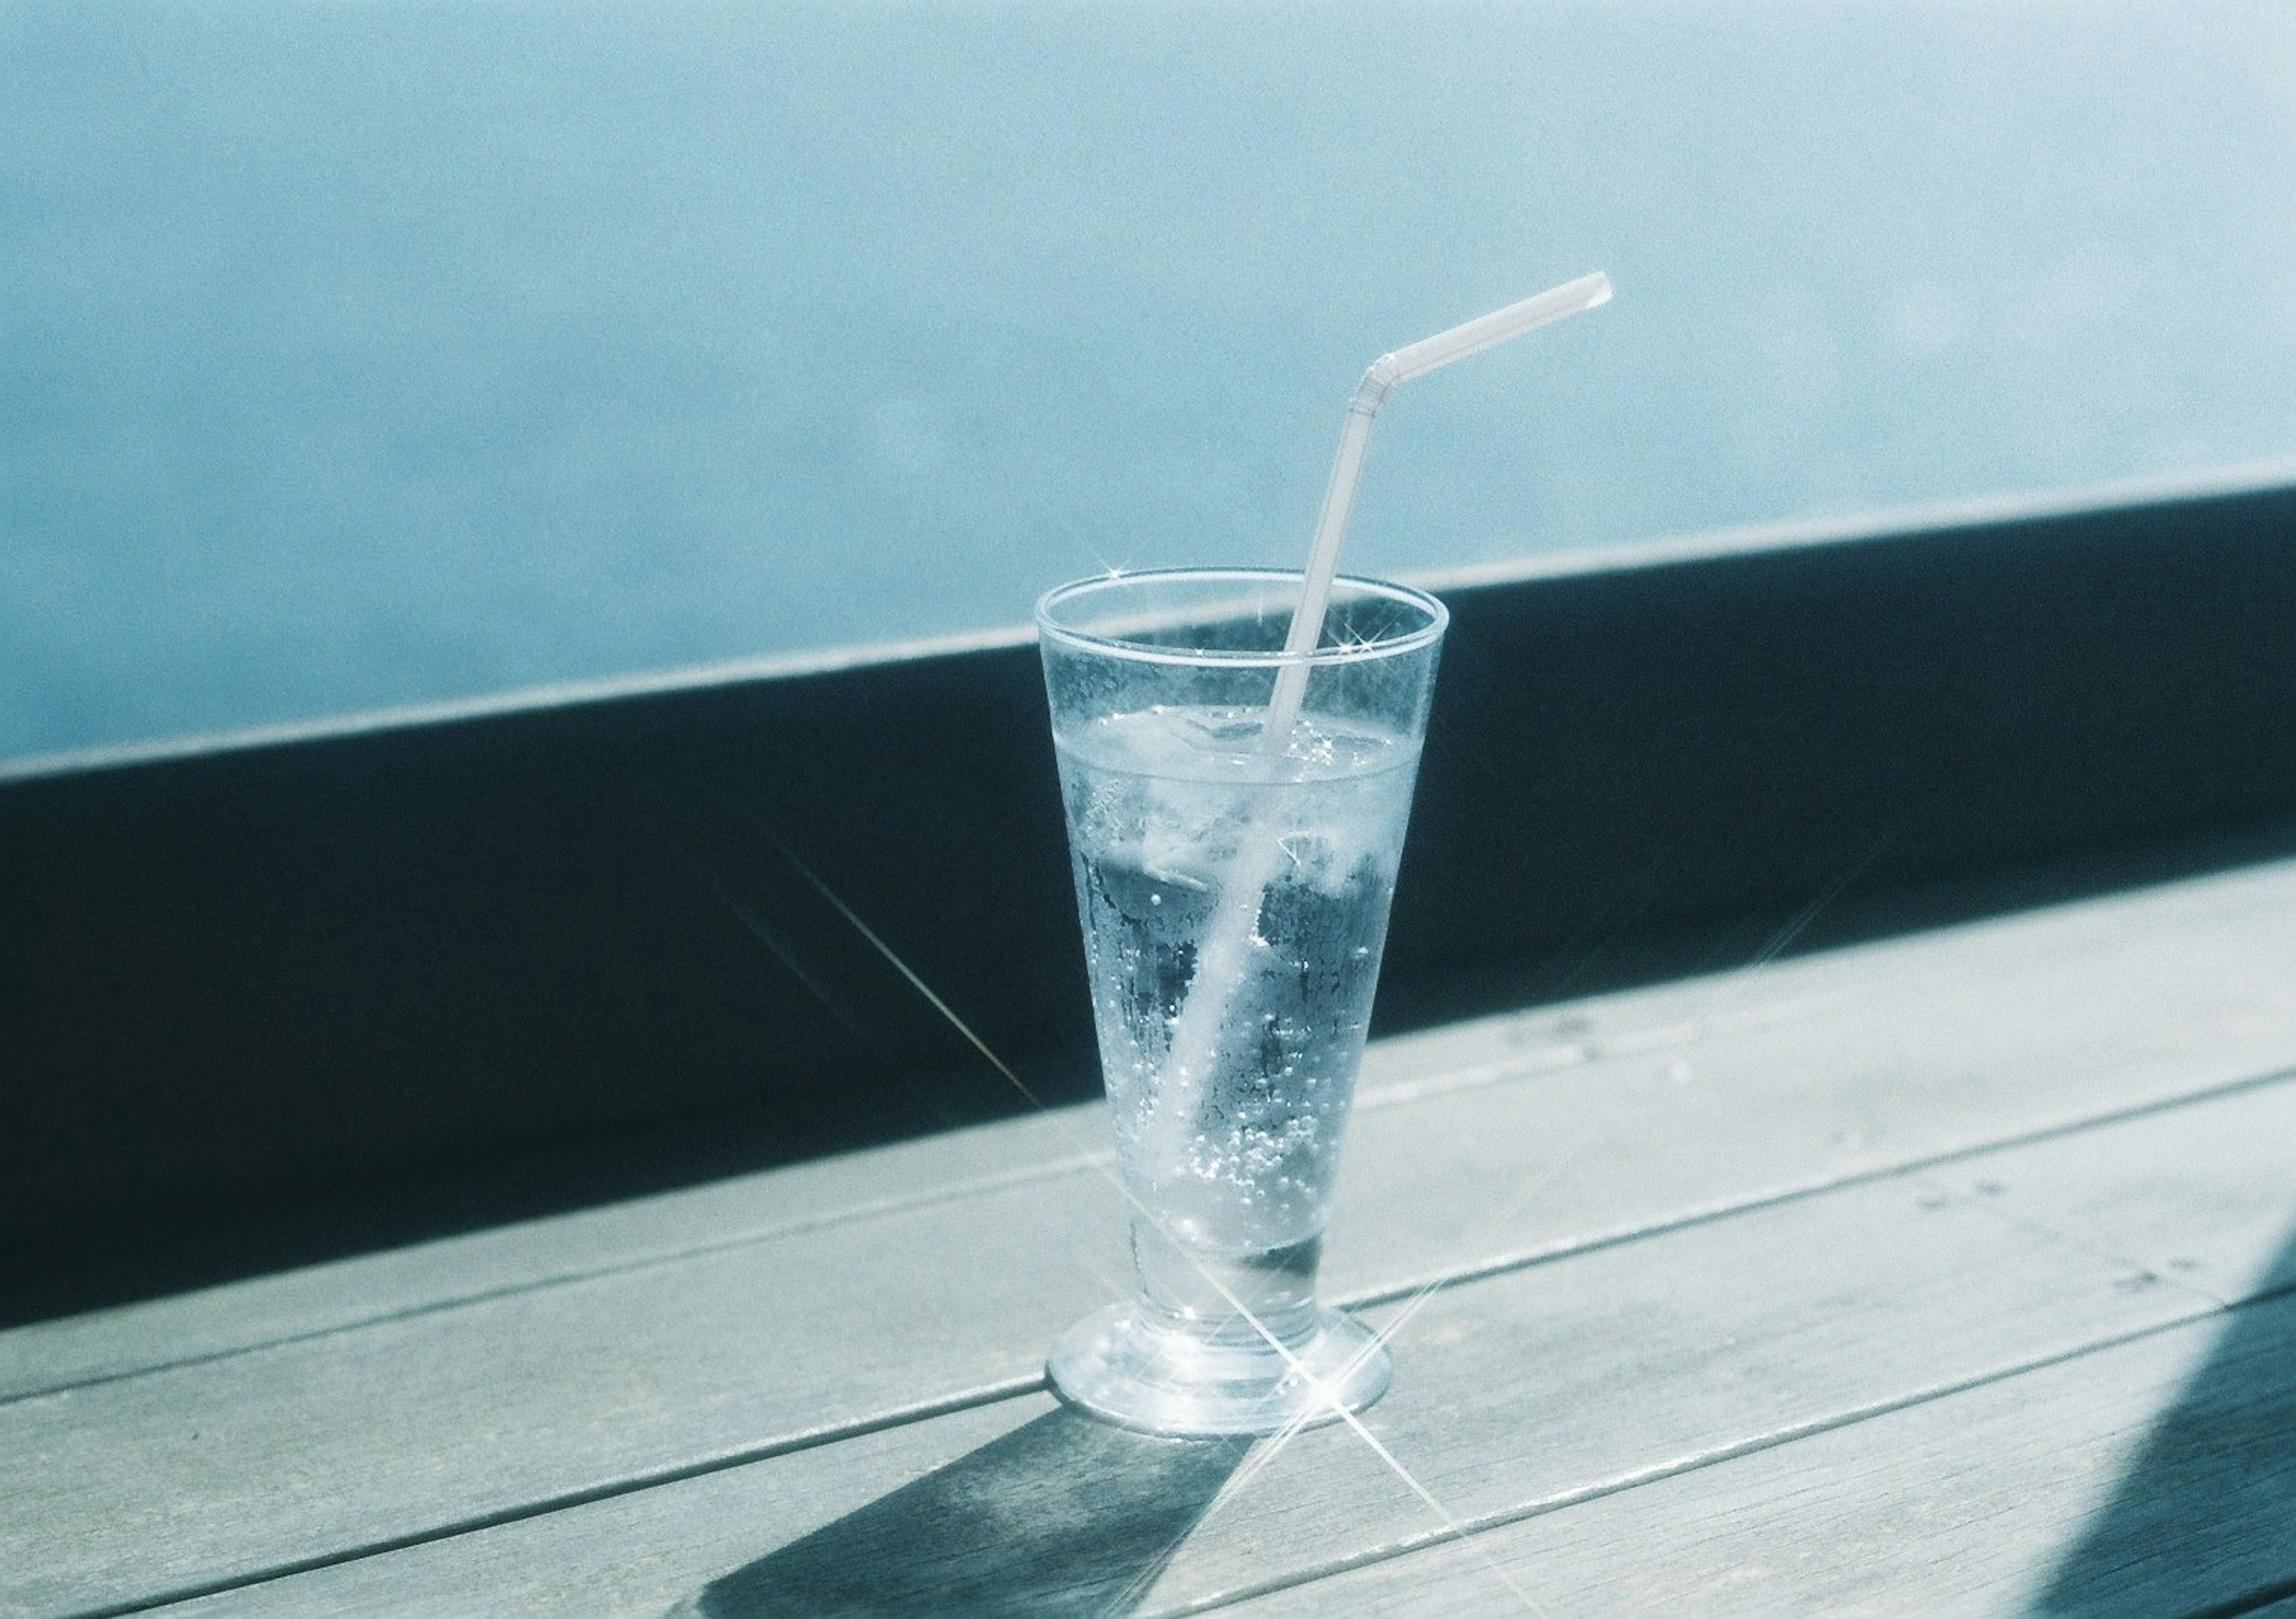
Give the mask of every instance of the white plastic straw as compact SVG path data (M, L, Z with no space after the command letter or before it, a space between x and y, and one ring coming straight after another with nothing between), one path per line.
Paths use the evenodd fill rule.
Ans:
M1284 650L1293 660L1281 666L1259 743L1263 750L1280 753L1289 745L1303 702L1309 666L1304 656L1316 647L1373 424L1388 394L1401 382L1555 321L1602 305L1612 296L1608 277L1598 271L1382 356L1367 369L1349 405L1316 531L1300 599L1292 619ZM1161 1176L1178 1173L1196 1124L1202 1090L1218 1060L1221 1031L1232 1001L1250 972L1250 951L1264 890L1276 875L1282 850L1274 837L1245 838L1224 879L1213 917L1200 936L1197 967L1176 1019L1150 1126L1147 1160Z
M1598 307L1613 296L1608 277L1597 271L1381 356L1368 367L1351 399L1316 529L1300 597L1292 619L1283 652L1295 659L1280 669L1260 744L1272 752L1286 748L1301 707L1309 666L1302 656L1317 646L1333 579L1376 414L1393 388L1402 382L1561 319Z

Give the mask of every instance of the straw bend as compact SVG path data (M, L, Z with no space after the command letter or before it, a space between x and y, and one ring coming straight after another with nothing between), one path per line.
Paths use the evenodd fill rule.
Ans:
M1396 351L1380 356L1366 370L1348 408L1349 412L1365 416L1374 416L1382 405L1388 395L1410 374L1404 368Z
M1313 650L1319 641L1324 613L1373 426L1388 395L1401 382L1542 326L1609 301L1613 292L1606 274L1596 271L1380 356L1368 367L1350 400L1304 576L1302 592L1286 637L1284 653L1296 659ZM1280 670L1262 735L1262 747L1278 752L1287 744L1304 696L1307 671L1305 662L1291 662Z
M1401 382L1522 334L1537 327L1607 302L1613 293L1606 274L1595 272L1380 356L1368 367L1348 409L1363 415L1375 414L1394 388Z

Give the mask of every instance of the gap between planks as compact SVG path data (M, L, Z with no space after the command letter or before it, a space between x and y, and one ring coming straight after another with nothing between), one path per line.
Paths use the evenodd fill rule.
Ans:
M834 1224L942 1206L1020 1183L1107 1169L1097 1105L1032 1116L678 1192L0 1332L0 1403L247 1352L779 1241ZM1502 1015L1376 1043L1367 1058L1360 1113L1368 1114L1588 1067L1632 1065L1737 1034L1857 1011L1877 980L1951 1001L1957 985L1987 969L2030 980L2136 936L2156 954L2206 945L2234 912L2254 932L2225 964L2233 987L2260 954L2296 960L2296 932L2276 920L2296 915L2296 861L2003 918L1520 1014ZM2296 1060L2296 1005L2277 1050L2245 1053L2247 1074ZM1489 1261L1501 1268L1567 1248L1548 1244ZM1346 1284L1354 1296L1381 1296L1378 1284ZM1837 1182L1822 1173L1801 1182L1806 1192ZM1618 1240L1636 1229L1630 1222L1596 1238ZM2078 1127L2082 1116L2070 1113L2050 1127ZM1337 1239L1346 1238L1345 1188ZM1708 1213L1742 1205L1714 1199ZM1426 1274L1386 1288L1423 1286Z
M536 1353L556 1346L548 1364L521 1364L523 1381L543 1385L508 1406L466 1385L472 1362L496 1359L505 1339L519 1339L536 1321L480 1311L470 1323L401 1323L395 1333L438 1324L448 1336L432 1334L429 1361L399 1361L389 1410L341 1410L343 1365L391 1353L379 1333L335 1334L333 1344L292 1346L283 1355L310 1350L288 1365L275 1356L242 1374L223 1366L194 1371L229 1371L244 1386L218 1406L213 1389L231 1390L230 1377L204 1394L164 1373L151 1378L142 1407L104 1399L113 1389L87 1389L78 1427L72 1413L53 1408L39 1444L18 1444L25 1459L52 1451L78 1465L78 1476L66 1468L51 1511L19 1517L19 1531L41 1537L41 1517L53 1532L59 1516L76 1528L118 1523L111 1534L79 1536L114 1543L111 1579L127 1582L119 1599L197 1582L218 1582L381 1541L408 1541L448 1524L500 1517L526 1504L613 1487L616 1482L692 1468L731 1451L759 1451L800 1435L832 1435L899 1410L913 1410L994 1387L1014 1387L1035 1375L1044 1343L1079 1309L1079 1300L1044 1290L1043 1277L1012 1277L1009 1258L1078 1215L1048 1205L1030 1220L1024 1216L1003 1236L988 1228L973 1237L1000 1264L983 1277L1004 1290L961 1286L925 1314L972 1306L972 1329L988 1329L990 1338L966 1351L972 1372L951 1365L939 1389L918 1389L904 1368L905 1386L850 1404L842 1419L821 1410L823 1376L845 1377L857 1343L852 1327L828 1329L827 1361L788 1387L760 1387L755 1332L777 1323L771 1308L726 1316L724 1297L697 1297L675 1277L647 1276L650 1300L628 1302L632 1312L691 1316L697 1303L717 1306L723 1340L699 1370L685 1364L675 1332L650 1350L580 1339L600 1327L582 1308L542 1322ZM1694 1168L1728 1179L1777 1171L1760 1165L1780 1118L1752 1106L1758 1093L1722 1086L1722 1109L1708 1117L1710 1127L1735 1127L1739 1137L1715 1154L1715 1139L1699 1139L1629 1200L1657 1196L1683 1205L1681 1176ZM258 1468L283 1444L299 1447L316 1475L284 1511L241 1512L243 1487L219 1502L199 1494L201 1477ZM1519 1095L1504 1089L1470 1098L1432 1098L1389 1114L1389 1123L1430 1130L1441 1140L1489 1123L1492 1104L1521 1105L1529 1118L1550 1119L1554 1094ZM1457 1205L1463 1182L1440 1162L1414 1162L1408 1152L1382 1173L1390 1184L1372 1203L1407 1214L1445 1193ZM875 1276L891 1252L865 1240L868 1233L840 1225L832 1233L814 1233L793 1257L800 1268ZM644 1421L631 1421L600 1397L594 1382L550 1383L585 1353L622 1355L622 1371L608 1370L650 1400ZM1735 1059L1749 1082L1777 1083L1773 1071L1784 1056L1811 1064L1811 1051L1794 1044L1779 1052L1779 1037L1808 1043L1811 1030L1744 1031ZM2021 1018L2009 1023L2009 1053L2023 1057L1997 1066L2017 1076L2011 1100L2028 1124L2041 1075L2030 1074L2030 1024ZM1370 1268L1395 1275L1424 1242L1400 1221ZM175 1554L153 1546L181 1546L209 1560L168 1577L134 1576L130 1566ZM181 1431L201 1413L221 1436L198 1454L184 1450ZM1581 1070L1579 1083L1598 1083L1606 1106L1629 1090L1620 1075ZM401 1486L410 1457L396 1447L416 1447L430 1468L420 1489ZM1817 1059L1833 1057L1866 1031L1837 1028L1818 1044ZM1609 1168L1644 1167L1644 1139L1629 1130L1620 1138L1638 1154ZM857 1305L853 1296L831 1288L817 1299L825 1312ZM832 1264L823 1246L832 1236L859 1245ZM1650 1095L1625 1095L1631 1118L1649 1118ZM283 1385L320 1378L299 1401L279 1399ZM747 1428L751 1443L728 1448L718 1436L727 1428ZM89 1448L116 1451L108 1484ZM2048 1083L2079 1082L2095 1076L2048 1067ZM1682 1103L1661 1074L1654 1093L1669 1108ZM945 1287L949 1280L933 1267L911 1279ZM1794 1162L1807 1162L1807 1141L1785 1143ZM2121 1058L2127 1030L2109 1031L2108 1045ZM1789 1119L1812 1099L1788 1091ZM1977 1099L1997 1103L2000 1086L1980 1084ZM782 1279L820 1286L820 1278L791 1271ZM103 1562L102 1546L79 1546L84 1558ZM1840 1084L1858 1079L1816 1062ZM1711 1067L1730 1067L1710 1049L1701 1059ZM245 1460L235 1470L229 1460L234 1443ZM2189 1019L2171 1018L2181 1034L2192 1028ZM798 1312L806 1329L816 1325L811 1312ZM114 1386L132 1394L138 1384Z
M1926 1619L2048 1619L2049 1615L2144 1615L2147 1619L2218 1619L2296 1612L2296 1538L2288 1533L2296 1492L2284 1441L2276 1482L2238 1478L2242 1460L2194 1443L2195 1407L2226 1402L2210 1378L2269 1377L2296 1342L2296 1287L2284 1287L2212 1316L2161 1326L1801 1436L1790 1444L1751 1446L1643 1481L1642 1492L1606 1491L1538 1507L1480 1527L1472 1544L1428 1541L1197 1601L1144 1609L1141 1619L1217 1610L1266 1619L1340 1612L1499 1619L1523 1612L1505 1584L1509 1574L1535 1582L1547 1619L1606 1619L1682 1613L1922 1615ZM2296 1419L2296 1399L2283 1377L2276 1394L2251 1401L2250 1419L2284 1434ZM2275 1346L2226 1357L2221 1346L2253 1328ZM2192 1541L2236 1540L2205 1549L2175 1541L2178 1519Z
M100 1619L217 1594L458 1537L938 1419L1046 1390L1042 1375L982 1387L821 1432L803 1435L527 1503L391 1539L337 1549L215 1582L161 1592L120 1606L81 1610L72 1619ZM2284 1075L2222 1087L2203 1096L2158 1103L1972 1149L1726 1208L1408 1289L1349 1304L1365 1311L1401 1303L1414 1307L1446 1288L1792 1205L1826 1193L1849 1191L1947 1166L1985 1163L2021 1149L2062 1141L2092 1129L2129 1124L2153 1116L2289 1083ZM2183 1318L1978 1374L1958 1382L1918 1390L1720 1446L1711 1451L1581 1487L1547 1500L1494 1512L1457 1526L1470 1535L1751 1453L2152 1335L2187 1321ZM1423 1540L1373 1550L1234 1595L1259 1594L1406 1554L1427 1542ZM2136 1261L2086 1247L2109 1263L2136 1264ZM2036 1230L2054 1239L2070 1240L2064 1232L2037 1223ZM2229 1308L2226 1301L2203 1295L2209 1305ZM2296 1107L2290 1108L2290 1124L2296 1128Z
M1478 1539L1777 1452L1851 1432L1882 1433L1894 1416L2045 1373L2080 1376L2125 1362L2132 1347L2182 1333L2189 1346L2260 1306L2288 1226L2283 1142L2296 1130L2296 1085L2227 1099L2169 1122L2139 1118L2079 1138L2013 1148L1935 1185L1848 1189L1816 1204L1755 1211L1649 1249L1581 1255L1546 1273L1487 1280L1431 1303L1397 1390L1372 1416L1388 1443L1423 1469ZM600 1614L651 1614L698 1583L773 1566L767 1524L858 1497L851 1521L917 1478L914 1464L860 1484L840 1477L865 1444L814 1452L378 1559L218 1599L187 1613L387 1612L406 1600L451 1602L467 1613L523 1612L570 1564ZM1435 1592L1498 1589L1335 1428L1301 1436L1265 1476L1275 1502L1258 1520L1213 1519L1165 1570L1149 1613L1192 1613L1313 1585L1310 1611L1326 1611L1352 1587L1322 1581L1431 1558L1447 1559ZM1464 1397L1477 1423L1506 1434L1537 1422L1538 1444L1516 1456L1513 1498L1474 1510L1475 1468L1439 1453L1438 1437L1464 1435L1449 1408ZM2157 1252L2101 1256L2089 1216L2181 1174L2193 1190L2167 1230L2150 1214ZM1673 1354L1636 1373L1633 1412L1619 1414L1611 1370L1584 1356L1620 1302ZM947 1454L999 1414L980 1412L880 1436L879 1444ZM2241 1299L2232 1309L2152 1268L2177 1253L2203 1255L2215 1290ZM1337 1518L1372 1541L1329 1556L1303 1542ZM650 1556L665 1566L616 1603L603 1597ZM1292 1567L1270 1581L1268 1544L1282 1530ZM1643 1456L1620 1455L1616 1428L1638 1422ZM1819 1307L1840 1310L1844 1287L1853 1289L1849 1324L1814 1322ZM1361 1611L1386 1612L1400 1589L1383 1584ZM715 1525L720 1542L693 1545L695 1523ZM1487 1375L1521 1362L1516 1387ZM979 1493L995 1481L973 1477L951 1493ZM1726 1329L1734 1335L1718 1361L1710 1339ZM1575 1481L1538 1490L1540 1470ZM1727 1380L1734 1365L1756 1379L1742 1388ZM925 1530L898 1513L911 1541ZM1809 1353L1833 1334L1833 1353ZM1786 1419L1749 1427L1764 1411Z
M2164 1085L2184 1096L2257 1087L2251 1076L2194 1086L2193 1072L2286 1047L2287 928L2284 868L2242 883L2221 879L1955 933L1850 952L1782 969L1792 983L1829 971L1845 981L1821 1019L1775 1025L1754 1019L1710 1030L1698 1043L1699 1084L1677 1086L1658 1051L1639 1051L1543 1073L1542 1083L1427 1094L1358 1120L1358 1136L1379 1144L1349 1169L1357 1194L1352 1224L1335 1228L1334 1292L1365 1297L1418 1273L1431 1247L1459 1250L1457 1221L1486 1212L1464 1189L1492 1184L1493 1168L1575 1108L1620 1149L1594 1155L1622 1182L1563 1187L1561 1236L1483 1247L1521 1263L1615 1243L1635 1229L1680 1232L1721 1218L1734 1181L1738 1206L1775 1196L1812 1197L1811 1165L1843 1165L1817 1177L1827 1186L1868 1182L1975 1151L1972 1143L2070 1127L2057 1108L2068 1096L2118 1090L2141 1114L2159 1112ZM594 1453L584 1420L586 1385L537 1388L522 1409L457 1393L457 1369L498 1359L501 1337L537 1320L496 1307L289 1346L249 1370L236 1411L217 1406L199 1381L155 1373L144 1416L95 1387L78 1392L88 1428L76 1438L69 1417L45 1430L49 1447L95 1440L132 1417L117 1489L65 1486L58 1507L76 1529L117 1517L133 1558L177 1525L184 1543L217 1558L207 1578L227 1581L348 1545L409 1541L447 1524L517 1513L527 1506L721 1462L730 1449L709 1437L730 1427L755 1435L744 1451L816 1443L896 1414L1033 1385L1043 1342L1079 1306L1073 1282L1047 1287L1045 1275L1005 1276L1016 1255L992 1225L975 1232L1005 1290L985 1305L999 1329L941 1371L939 1389L893 1386L837 1414L801 1386L744 1414L727 1406L724 1380L759 1363L721 1353L680 1392L675 1335L630 1354L669 1359L670 1384L645 1386L672 1410L649 1430L594 1403L588 1419L618 1453ZM238 1523L192 1487L208 1468L244 1476L260 1461L266 1422L309 1451L310 1488L283 1511L258 1511ZM321 1351L373 1361L426 1326L440 1360L392 1392L399 1403L363 1419L335 1409ZM816 1227L785 1245L795 1265L844 1244L853 1274L882 1279L875 1266L906 1242L895 1228L943 1236L950 1222L907 1214ZM318 1521L343 1498L386 1485L408 1460L363 1427L387 1421L420 1441L423 1401L439 1406L430 1470L402 1505L378 1513L379 1502L347 1501L332 1529ZM622 1309L638 1316L690 1307L701 1265L624 1277ZM258 1430L246 1466L234 1470L226 1456L185 1457L178 1442L184 1412L204 1409L229 1451L234 1423ZM1898 1009L1898 1040L1917 1034L1893 1074L1906 1083L1876 1091L1873 1049L1893 1036L1872 1002L1877 993ZM842 1377L858 1318L823 1327L830 1371ZM764 1308L722 1321L734 1339L776 1323ZM1477 1030L1550 1038L1557 1025L1535 1018ZM472 1425L508 1423L494 1451L469 1443ZM1834 1149L1834 1126L1860 1122L1871 1134L1861 1146ZM1046 1202L1033 1232L1077 1220L1077 1210ZM2140 972L2149 997L2116 994L2112 979ZM491 1454L529 1469L486 1484ZM318 1377L299 1412L281 1389ZM963 1288L923 1311L932 1318L979 1291ZM1712 1002L1714 986L1695 986L1677 1007ZM1456 1051L1448 1030L1414 1049ZM2185 922L2179 936L2163 937L2163 908ZM1004 1197L1060 1190L1037 1178ZM141 1590L184 1589L182 1578L141 1583ZM467 1509L442 1514L437 1507L460 1492ZM712 1272L732 1286L745 1273L718 1264ZM660 1367L632 1363L620 1376L653 1376ZM1927 1132L1929 1157L1902 1155ZM1991 1000L1995 1015L1960 1026ZM824 1295L824 1304L846 1309L854 1300ZM545 1380L560 1370L549 1365L527 1374ZM1570 1155L1557 1149L1546 1167L1555 1169Z

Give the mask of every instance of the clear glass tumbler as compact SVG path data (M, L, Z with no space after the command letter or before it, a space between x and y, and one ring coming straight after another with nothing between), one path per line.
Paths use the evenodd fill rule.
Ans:
M1299 574L1234 569L1153 572L1084 581L1051 591L1037 608L1100 1051L1136 1264L1138 1296L1084 1320L1056 1344L1047 1365L1058 1390L1073 1403L1131 1427L1172 1434L1265 1433L1336 1417L1375 1400L1390 1375L1387 1351L1363 1326L1316 1302L1316 1272L1371 1009L1447 610L1419 591L1360 579L1338 580L1314 651L1283 652ZM1308 669L1298 719L1279 736L1267 733L1279 672L1301 662Z

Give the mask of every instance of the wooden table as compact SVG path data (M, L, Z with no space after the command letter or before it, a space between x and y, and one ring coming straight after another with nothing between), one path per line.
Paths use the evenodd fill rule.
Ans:
M2243 1615L2296 1615L2296 867L2285 863L1386 1041L1369 1059L1325 1270L1327 1290L1393 1331L1395 1384L1365 1419L1271 1445L1155 1440L1080 1419L1046 1394L1040 1358L1059 1329L1125 1285L1127 1263L1096 1113L1077 1108L14 1330L0 1337L0 1614L807 1615L906 1613Z

